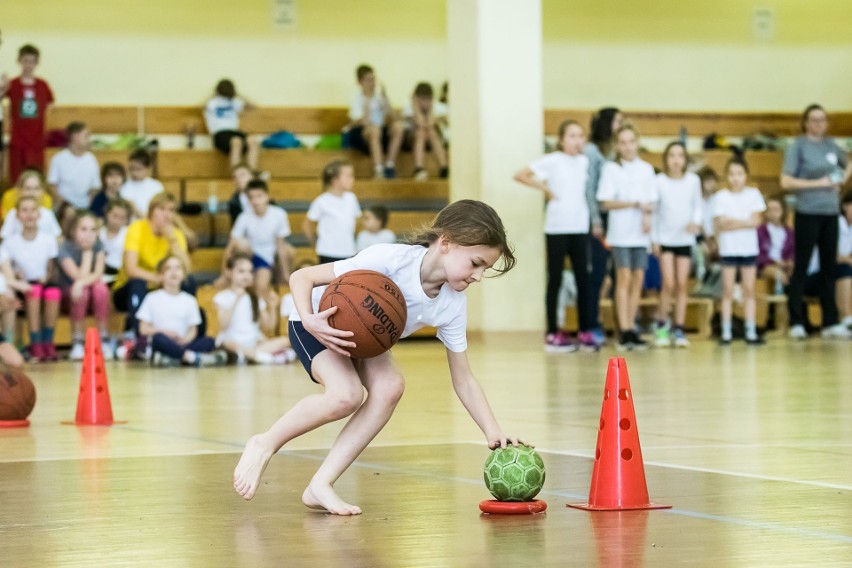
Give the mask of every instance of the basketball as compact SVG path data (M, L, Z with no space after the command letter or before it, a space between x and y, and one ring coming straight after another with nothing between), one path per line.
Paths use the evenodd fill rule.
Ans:
M354 336L350 338L357 346L349 351L354 358L370 358L375 357L389 350L401 337L406 323L407 309L405 298L395 283L383 274L368 270L355 270L344 274L330 283L323 295L319 306L320 312L335 306L339 308L328 320L331 326L339 330L353 331Z
M23 371L3 366L0 370L0 420L24 420L31 413L36 401L36 394L34 385Z

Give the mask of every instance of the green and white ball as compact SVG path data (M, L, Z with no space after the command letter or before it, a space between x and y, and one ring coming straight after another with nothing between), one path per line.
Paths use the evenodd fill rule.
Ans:
M484 478L487 488L497 500L518 502L531 501L542 489L545 479L545 469L543 461L538 453L531 447L522 445L515 447L510 445L506 448L499 448L492 451L485 463L484 470Z

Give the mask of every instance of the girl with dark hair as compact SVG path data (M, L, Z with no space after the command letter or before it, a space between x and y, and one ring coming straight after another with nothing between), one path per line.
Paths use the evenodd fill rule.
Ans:
M233 168L242 161L244 154L251 169L256 171L258 161L260 145L256 137L249 137L239 129L239 116L244 110L251 109L253 105L246 101L244 97L238 96L233 82L228 79L222 79L217 84L214 95L205 105L204 116L208 132L213 138L214 147L230 158L230 164Z
M303 231L309 241L316 246L316 252L321 264L332 262L353 256L356 252L355 235L356 221L361 217L362 212L358 199L352 191L354 184L354 169L351 163L339 160L330 163L322 170L323 193L312 201L303 224Z

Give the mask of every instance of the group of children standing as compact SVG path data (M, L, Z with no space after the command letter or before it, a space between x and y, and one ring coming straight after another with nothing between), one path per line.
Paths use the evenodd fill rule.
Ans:
M732 157L725 166L726 186L706 200L702 194L702 180L688 169L688 153L682 142L672 142L663 152L661 173L639 157L639 137L636 129L613 115L612 144L604 149L604 155L611 150L611 156L597 172L590 166L589 151L584 151L585 131L579 123L567 120L559 129L558 150L530 163L515 176L516 181L543 192L547 201L545 226L548 275L546 299L547 326L545 349L554 352L598 349L602 342L594 306L599 302L598 292L592 284L593 261L591 251L601 228L594 222L600 208L606 216L605 242L610 251L615 277L614 297L616 310L617 347L622 350L644 350L649 344L636 332L636 320L651 251L659 261L662 280L655 344L661 346L689 347L684 331L691 260L698 239L715 239L722 268L721 343L727 345L732 341L732 306L735 284L739 275L745 314L745 342L751 345L763 344L755 325L755 283L759 252L758 231L766 205L760 190L748 185L748 164L740 157ZM579 331L576 342L557 326L557 298L562 281L564 257L569 256L576 281Z

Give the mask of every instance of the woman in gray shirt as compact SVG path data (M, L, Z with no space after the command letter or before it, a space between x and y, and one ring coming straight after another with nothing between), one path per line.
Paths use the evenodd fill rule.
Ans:
M802 117L802 134L786 149L781 180L781 187L796 194L795 233L795 265L788 291L788 305L790 317L790 336L794 339L806 339L803 293L809 262L815 245L818 249L821 270L820 299L822 311L823 337L850 337L850 331L838 323L837 309L833 298L838 232L838 217L841 186L849 179L852 168L847 155L826 133L828 128L827 114L820 105L814 104L806 108Z

